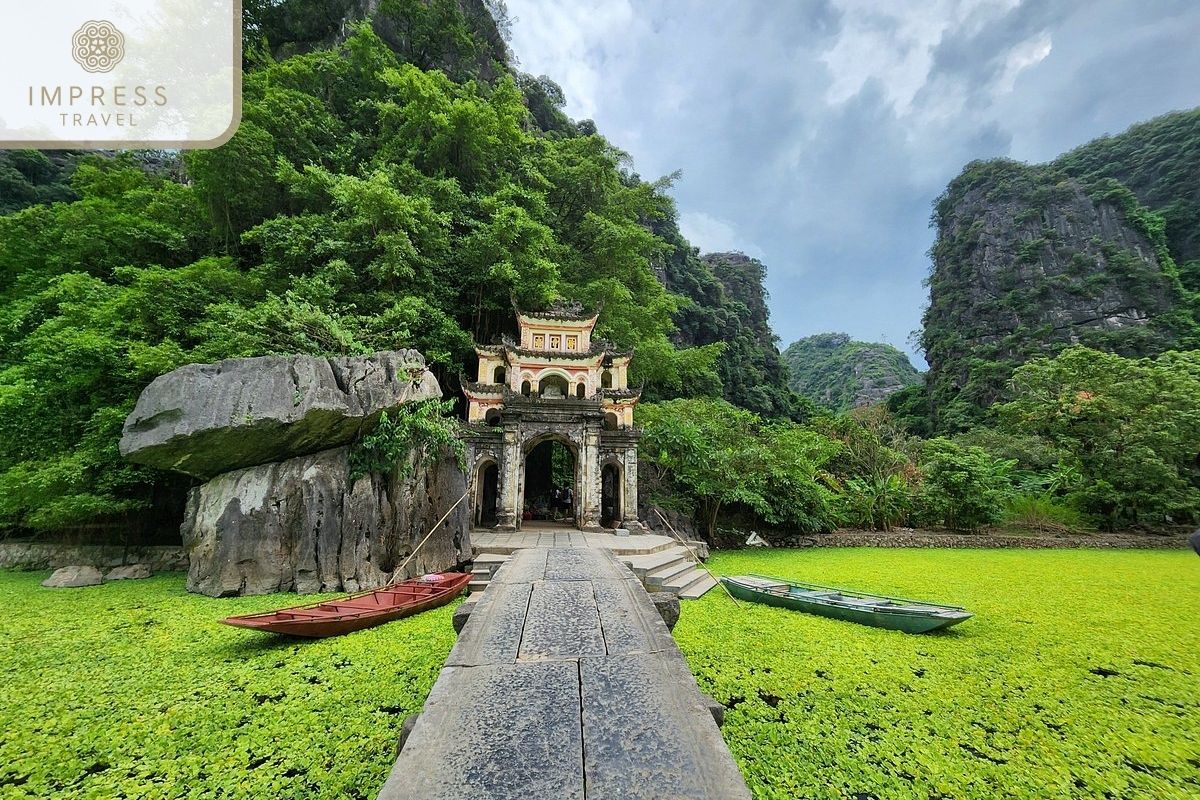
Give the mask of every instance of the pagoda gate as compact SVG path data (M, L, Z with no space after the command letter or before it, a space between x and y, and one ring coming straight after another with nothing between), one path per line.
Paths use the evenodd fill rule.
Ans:
M637 517L637 446L640 433L633 425L633 412L641 391L628 389L628 365L633 352L620 352L605 341L591 336L599 313L586 314L578 304L560 304L541 312L516 310L519 329L518 341L505 336L499 344L477 345L478 366L477 381L462 380L468 402L466 444L475 526L515 530L531 520L550 519L585 530L621 528L641 530Z

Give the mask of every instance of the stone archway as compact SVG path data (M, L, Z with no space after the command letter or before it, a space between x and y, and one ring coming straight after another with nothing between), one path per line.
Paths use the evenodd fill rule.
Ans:
M582 485L582 467L578 445L564 434L552 433L538 436L527 441L522 448L518 505L522 521L546 521L579 526Z
M614 459L605 462L601 469L601 509L600 520L603 527L619 527L623 519L624 491L624 478L622 465Z
M474 477L474 492L473 525L480 527L493 527L497 524L500 498L499 487L499 468L495 459L485 458L477 464Z

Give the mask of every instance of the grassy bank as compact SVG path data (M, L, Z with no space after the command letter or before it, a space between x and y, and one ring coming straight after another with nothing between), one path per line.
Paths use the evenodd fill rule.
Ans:
M979 615L948 634L913 637L747 604L737 608L719 590L686 605L675 634L702 686L729 707L724 735L758 798L1191 798L1200 787L1200 559L1184 552L865 549L754 552L718 554L710 563L719 573L760 572L964 604ZM337 639L300 643L220 626L217 618L296 601L293 595L218 600L185 594L180 575L73 590L45 590L37 585L45 573L0 573L0 603L23 612L0 623L0 798L374 798L388 772L400 723L420 706L454 640L448 608Z
M978 616L945 634L914 637L746 603L737 608L718 590L687 606L674 633L701 685L729 708L724 735L758 798L1194 798L1200 788L1200 558L1182 551L850 550L746 551L715 556L709 565L718 573L756 572L965 605Z

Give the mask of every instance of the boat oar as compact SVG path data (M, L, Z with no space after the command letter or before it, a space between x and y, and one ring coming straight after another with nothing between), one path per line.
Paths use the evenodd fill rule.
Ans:
M441 517L418 544L409 556L393 573L403 575L403 570L420 549L460 503L470 494L469 488ZM393 581L387 585L394 585L398 581Z
M706 572L719 585L724 589L729 597L736 605L740 605L739 601L734 597L726 585L709 570L688 544L686 540L681 537L661 513L658 508L654 508L655 512L674 537L680 542L695 560L698 567Z

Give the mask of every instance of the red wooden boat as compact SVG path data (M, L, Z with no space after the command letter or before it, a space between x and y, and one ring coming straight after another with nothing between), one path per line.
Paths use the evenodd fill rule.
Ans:
M221 621L230 625L296 636L316 638L335 636L371 627L447 604L460 594L472 578L470 574L450 572L425 575L381 588L313 604L227 618Z

